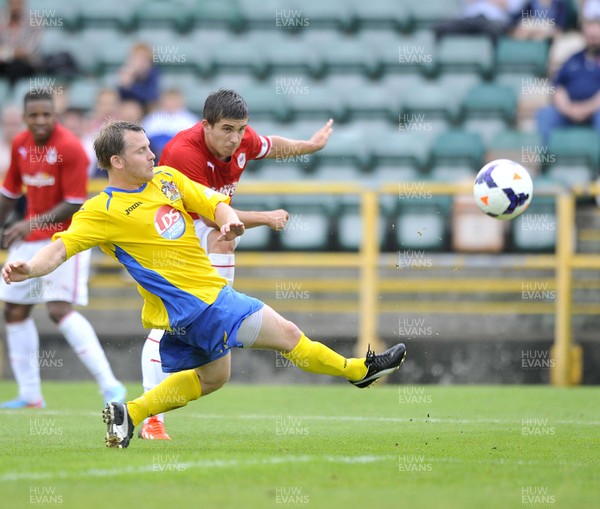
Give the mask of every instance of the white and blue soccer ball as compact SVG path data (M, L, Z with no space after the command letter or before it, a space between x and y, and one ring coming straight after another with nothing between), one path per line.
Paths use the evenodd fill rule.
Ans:
M533 181L525 168L516 162L505 159L499 159L488 163L478 172L473 189L474 199L479 208L486 214L497 219L510 220L520 215L529 207L533 194Z

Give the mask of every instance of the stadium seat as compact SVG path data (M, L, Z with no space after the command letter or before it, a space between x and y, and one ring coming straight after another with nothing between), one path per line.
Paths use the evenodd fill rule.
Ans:
M351 14L355 21L355 24L359 30L370 29L376 29L380 30L391 29L397 31L401 31L408 30L410 26L410 18L408 9L404 2L400 2L396 0L372 0L368 2L361 0L351 0L349 3Z
M82 13L87 3L83 0L75 0L68 2L64 2L60 0L29 0L26 6L28 10L36 12L45 19L42 24L46 32L58 32L65 36L64 30L75 31L80 29L82 25Z
M570 187L577 185L587 186L595 179L596 173L589 166L583 165L576 165L570 164L566 165L560 164L553 164L545 171L544 175L551 180L560 184Z
M368 174L368 182L375 184L386 184L393 183L414 182L420 180L422 177L418 169L411 165L385 164L376 164Z
M274 40L263 48L264 56L266 59L271 76L282 77L288 74L302 74L312 78L322 78L325 73L324 63L321 57L322 47L323 42L311 31L306 31L300 35L293 37L280 35ZM328 36L332 35L327 31Z
M365 139L362 132L355 130L344 130L338 129L335 133L328 141L326 148L314 154L317 166L324 161L331 162L338 162L346 164L351 164L363 171L368 170L370 162L367 151Z
M434 118L443 119L450 123L456 122L459 117L461 96L456 93L449 93L447 88L442 84L435 80L420 84L406 91L402 99L402 114L400 117L400 122L409 124L419 118L421 123L427 122Z
M285 82L293 84L296 79L299 84L296 88L293 85L284 87L292 92L287 94L287 101L292 111L294 119L313 119L320 120L329 118L333 118L336 122L343 122L347 119L348 113L337 91L330 87L321 83L317 83L301 78L286 77L282 79L285 86ZM297 87L298 91L294 91Z
M541 196L537 196L532 201L526 212L511 221L512 231L511 230L512 241L516 250L527 252L546 252L555 250L556 239L557 223L555 201L553 197Z
M470 182L475 180L476 172L468 167L439 165L432 168L428 176L432 181L450 183L454 183L466 181Z
M296 12L296 16L290 16L291 19L297 18L298 25L297 30L302 31L308 28L313 29L325 28L345 32L353 29L354 20L351 8L346 2L325 2L322 0L304 0L299 3L291 1L287 2L282 2L285 10Z
M421 170L426 166L430 139L423 132L413 131L400 132L389 131L381 133L370 133L366 143L371 155L372 164L394 164L411 165L416 169Z
M538 174L543 159L548 156L545 147L541 147L541 138L537 133L527 132L511 129L498 132L487 145L486 161L491 161L497 159L509 159L518 162L527 168L533 175Z
M478 169L482 166L484 147L480 137L477 133L467 132L463 130L452 130L440 134L434 141L430 154L432 166L447 164L464 164L473 170Z
M412 1L408 3L409 7L411 22L414 28L419 29L426 28L430 28L436 23L456 18L460 12L458 3L453 0L430 0L426 1Z
M125 2L121 0L106 0L101 2L84 2L81 11L81 21L85 28L113 28L128 31L133 29L135 24L135 11L145 0L133 0ZM97 46L100 41L96 41Z
M124 63L128 56L134 40L127 34L122 34L118 29L109 27L102 28L87 28L80 33L73 42L71 50L78 64L85 74L93 74L98 75L112 71L117 71ZM95 51L89 51L93 47L98 49Z
M593 128L577 127L568 127L554 130L551 134L548 145L548 152L556 157L554 162L576 164L585 164L595 171L598 167L600 163L600 139L598 133Z
M197 0L189 14L191 18L192 27L195 29L214 29L218 27L235 32L243 31L245 27L245 21L237 1L235 0ZM241 2L242 6L246 2Z
M251 112L253 118L268 119L279 122L285 122L291 119L292 112L286 95L275 93L275 87L267 87L256 84L251 84L239 88L238 91L244 98Z
M100 88L100 84L97 80L85 79L79 79L72 82L68 87L69 107L81 110L89 111L93 109L97 94Z
M304 178L308 178L323 182L350 183L360 182L366 176L360 170L350 163L338 161L331 162L322 162L310 176Z
M344 251L359 251L363 237L363 224L360 209L360 200L358 196L352 196L351 199L344 200L345 203L341 203L337 213L336 230L337 248ZM380 207L380 214L378 222L378 236L380 247L383 247L386 242L385 233L388 222Z
M493 65L493 47L490 38L486 36L476 36L474 35L466 36L453 35L444 37L438 44L437 56L433 55L438 64L438 67L441 72L452 71L462 71L469 70L477 72L484 78L488 78L492 75Z
M447 242L447 221L450 216L451 200L447 197L436 197L412 198L413 194L418 194L420 187L415 187L414 193L406 189L406 197L400 199L394 221L397 246L401 253L410 250L416 251L411 259L422 256L418 251L438 251L443 250Z
M462 102L462 112L464 117L469 118L496 118L501 119L508 124L513 124L515 119L517 102L515 93L510 87L493 83L483 83L476 85L468 91Z
M376 59L373 51L356 38L343 35L335 38L329 43L325 44L321 44L317 47L313 46L313 50L319 51L320 57L324 72L328 75L339 73L348 75L357 74L362 74L366 76L371 76L377 74L378 70L375 65Z
M544 41L524 40L518 40L507 37L503 37L498 41L496 51L496 72L522 72L531 73L540 76L546 76L546 70L548 55L548 43Z
M333 75L328 77L326 83L329 89L334 91L348 115L348 119L352 121L377 120L390 120L397 123L400 110L399 95L391 91L379 81L371 81L360 75Z
M468 132L473 132L479 134L484 146L488 146L499 133L507 129L507 124L502 118L467 118L461 123L461 128Z
M251 73L255 78L260 79L264 78L268 75L269 69L269 64L266 52L258 51L257 48L268 48L270 44L278 44L278 40L267 33L261 32L255 32L250 34L232 37L225 43L216 45L212 45L210 51L198 57L199 58L210 59L212 63L211 67L221 72L226 71L233 71L243 73Z
M285 229L278 234L279 243L284 250L296 251L325 250L330 246L334 235L331 218L331 205L322 203L324 198L318 196L316 201L310 197L294 196L286 195L282 200L282 207L289 212L290 216Z
M193 10L182 1L172 0L169 2L165 2L158 0L147 0L140 4L134 12L133 17L133 23L137 29L146 28L150 28L169 27L180 33L185 33L191 29L193 19L192 14Z

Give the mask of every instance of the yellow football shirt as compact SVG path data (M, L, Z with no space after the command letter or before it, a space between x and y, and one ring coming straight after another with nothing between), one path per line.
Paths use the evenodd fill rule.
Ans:
M53 235L53 240L61 237L66 247L67 257L96 246L120 262L138 283L138 289L144 300L142 323L145 328L171 329L188 325L209 305L215 301L219 292L227 283L212 266L195 233L193 221L188 212L193 212L213 220L216 207L219 202L229 203L229 198L192 181L173 168L161 166L155 169L155 176L151 181L132 191L108 187L98 195L88 200L74 216L68 230Z

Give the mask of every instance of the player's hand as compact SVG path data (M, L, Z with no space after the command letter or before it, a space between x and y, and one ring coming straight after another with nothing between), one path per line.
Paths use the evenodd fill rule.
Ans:
M9 285L14 282L20 282L26 280L31 272L31 268L27 262L22 260L16 260L18 261L9 262L3 267L2 272L2 277L5 283Z
M288 212L282 209L270 211L266 212L267 216L267 220L266 225L273 230L278 231L283 230L288 222L290 216Z
M2 246L5 248L9 248L14 243L22 240L26 237L31 233L31 224L27 221L23 220L17 222L5 230L3 234L3 242Z
M314 152L321 150L326 145L329 138L333 131L333 119L329 119L327 123L320 129L313 134L309 141L311 145Z
M221 235L217 239L217 241L229 241L233 240L237 237L242 235L245 231L245 225L241 222L230 222L223 224L220 228Z

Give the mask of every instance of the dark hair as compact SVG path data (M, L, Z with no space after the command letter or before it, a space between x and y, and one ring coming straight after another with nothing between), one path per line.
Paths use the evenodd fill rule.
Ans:
M54 99L52 93L42 89L37 89L33 90L29 90L25 95L23 101L24 109L28 103L32 101L41 100L49 100L54 106Z
M240 120L248 118L248 107L244 99L238 93L233 90L221 89L216 92L211 93L206 99L203 110L203 117L211 126L225 118L230 119Z
M115 121L105 124L94 142L94 148L98 162L98 167L108 170L112 167L110 160L113 155L122 155L125 148L124 132L128 131L145 132L142 126L135 123L124 121Z

